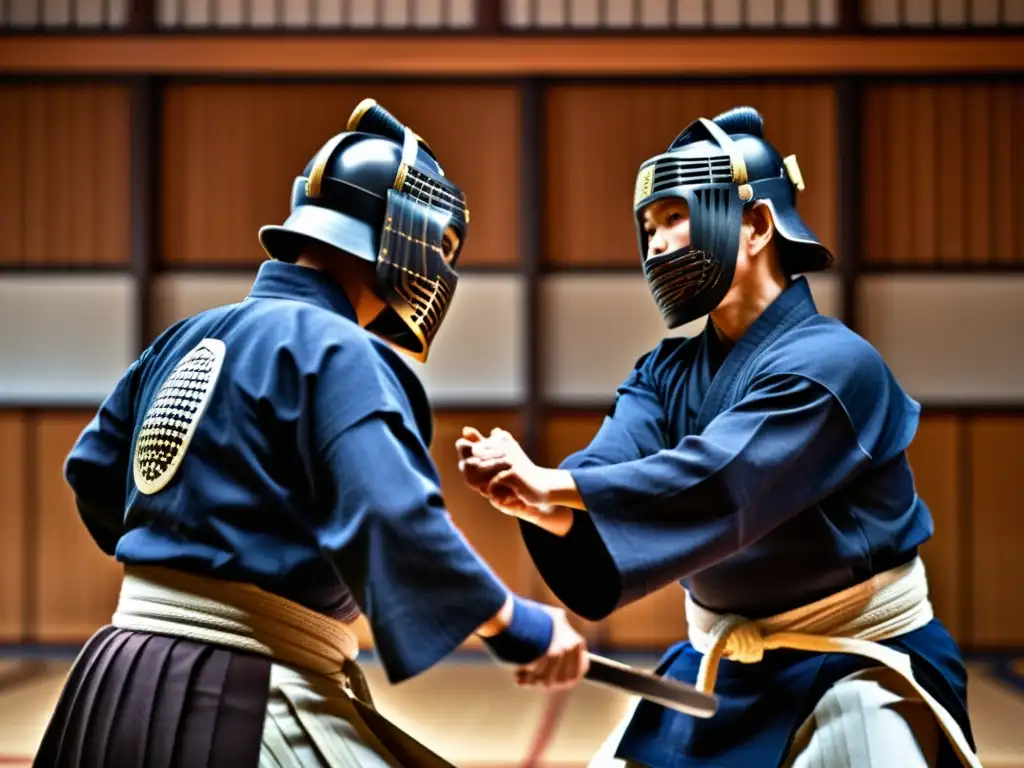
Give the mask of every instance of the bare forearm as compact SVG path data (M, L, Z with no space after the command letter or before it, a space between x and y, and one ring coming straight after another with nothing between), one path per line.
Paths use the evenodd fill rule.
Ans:
M498 612L476 630L476 634L483 638L493 637L504 631L510 624L512 619L514 602L512 594L508 594L504 603Z
M571 473L566 470L553 469L548 471L550 479L550 490L548 496L548 502L540 507L536 516L528 521L554 535L562 537L568 534L574 523L576 510L585 511L584 505Z

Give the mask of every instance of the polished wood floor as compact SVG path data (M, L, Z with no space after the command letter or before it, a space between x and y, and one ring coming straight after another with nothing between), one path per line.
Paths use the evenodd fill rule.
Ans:
M561 708L549 708L550 700L541 693L516 689L505 671L483 659L448 662L399 687L389 687L376 663L364 664L379 709L460 768L500 768L525 765L545 725L553 726L535 767L582 768L631 703L625 696L587 683L570 693ZM29 765L69 666L69 662L14 660L0 661L0 766ZM1014 683L1014 664L971 663L970 691L972 714L985 768L1024 768L1024 662L1015 666L1020 678ZM651 659L627 659L638 666L650 667Z

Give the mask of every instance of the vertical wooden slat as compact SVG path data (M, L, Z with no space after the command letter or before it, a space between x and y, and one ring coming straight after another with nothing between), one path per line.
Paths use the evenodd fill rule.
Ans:
M490 35L500 34L502 31L502 4L503 0L476 0L477 6L477 15L476 29L479 34Z
M841 292L840 318L850 328L857 332L860 327L857 296L858 280L864 259L862 231L863 221L863 134L865 129L863 85L854 78L843 78L836 83L836 116L837 126L836 147L839 157L836 210L837 239L833 253L838 262Z
M966 214L966 248L962 258L963 262L984 263L991 261L992 247L991 226L992 216L990 163L992 150L990 112L991 90L983 86L977 85L966 88L965 163L965 177L961 179L950 179L951 183L962 190L962 197Z
M152 273L160 240L160 175L161 103L159 86L154 77L136 79L131 88L130 121L130 260L135 292L134 322L133 327L135 333L134 346L139 355L157 334L154 328L155 314L151 307L153 292Z
M63 479L63 464L70 449L93 414L76 412L43 413L38 418L38 438L34 453L28 460L35 462L36 486L33 497L38 507L33 510L37 520L35 590L35 626L31 628L35 640L45 643L78 643L86 639L112 616L120 584L121 567L97 547L78 516L72 492Z
M4 233L0 240L0 264L11 265L21 264L24 259L25 178L27 165L25 155L25 87L14 85L0 86L0 112L7 117L0 121L0 168L4 169L5 183L0 186L0 232Z
M944 165L939 162L936 140L937 127L940 117L937 111L937 98L935 86L914 87L908 93L913 129L909 130L907 125L894 126L895 131L906 130L911 139L911 147L908 182L905 192L909 194L907 202L912 215L905 225L910 236L911 251L905 255L915 263L933 264L936 256L939 223L936 218L937 200L946 170ZM894 172L893 177L901 175Z
M1024 506L1024 485L1019 481L1024 475L1024 455L1019 448L1024 442L1024 417L977 416L971 424L973 534L973 642L981 648L1024 647L1024 560L1021 556L1021 543L1024 539L1024 517L1019 513Z
M97 177L88 191L83 189L81 194L92 194L92 212L99 223L96 258L97 262L113 264L128 264L130 229L128 220L130 185L130 92L127 86L113 86L94 91L96 127L95 132L97 141L95 145Z
M130 32L141 34L152 32L156 28L155 13L157 5L160 0L128 0L129 6L127 27Z
M26 460L25 449L25 416L17 411L0 412L0 532L0 638L0 642L17 642L24 639L24 569L25 565L24 534L26 520L25 491Z
M941 223L941 231L936 239L936 262L940 264L962 263L966 260L969 244L965 231L966 203L969 193L964 183L969 179L965 159L966 140L965 89L956 85L938 86L938 113L942 116L935 124L938 167L937 190L937 221Z
M187 247L186 233L182 231L187 215L188 198L186 185L191 177L191 164L194 153L190 150L188 142L189 111L191 103L187 98L188 91L167 86L161 93L161 134L160 151L161 159L160 196L161 203L156 216L162 222L161 236L157 243L157 251L154 255L154 265L173 264L182 260L180 253L185 252Z
M520 98L521 102L519 146L520 166L520 210L519 263L521 278L524 283L524 313L526 348L526 385L521 413L523 429L523 445L528 454L537 457L543 437L541 405L543 397L542 384L542 355L541 348L544 320L540 291L543 240L542 227L555 224L543 220L546 168L543 161L544 126L545 122L543 86L536 81L526 81L521 85Z
M990 148L992 224L990 263L1008 263L1014 261L1016 230L1021 224L1024 207L1019 190L1020 178L1013 175L1012 159L1015 144L1019 144L1022 126L1013 122L1014 98L1024 98L1024 90L1012 84L1000 84L992 87Z
M1015 140L1009 145L1013 160L1010 166L1012 177L1016 179L1024 178L1024 143ZM1013 126L1021 126L1024 122L1024 88L1019 84L1015 86L1012 98L1013 108ZM1024 263L1024 237L1016 234L1014 259L1019 264ZM1024 203L1018 194L1014 198L1016 205L1014 216L1014 221L1020 221L1024 216Z
M896 258L890 253L889 232L893 215L888 209L887 177L888 169L892 167L892 155L887 133L888 98L885 90L865 86L863 90L864 118L864 130L862 140L862 194L863 234L862 258L865 264L885 263Z
M75 218L74 209L91 198L80 194L96 181L72 176L71 169L79 127L88 123L88 116L77 112L73 96L74 86L54 86L47 90L47 115L49 135L47 150L47 163L42 170L45 175L46 191L45 207L47 218L48 235L47 250L42 256L46 262L58 264L83 264L90 248L87 243L81 248L76 242L72 230Z
M74 118L63 122L69 133L66 170L67 178L79 181L90 180L101 184L102 175L109 171L97 162L97 145L106 138L98 133L98 113L102 106L95 90L87 87L70 87L68 94L68 112ZM85 265L100 263L107 260L109 256L100 245L98 235L98 211L93 196L80 197L76 195L66 201L68 225L59 253L66 254L67 260ZM54 189L60 187L65 195L73 190L70 184L54 184Z
M887 198L887 214L890 218L887 254L889 260L904 263L915 260L912 211L915 189L913 171L914 141L908 127L913 125L914 119L910 98L910 87L903 85L888 88L887 98L886 135L890 148L891 158L894 162L886 168L888 182L885 187ZM898 172L901 167L906 172Z
M23 183L24 227L24 261L29 264L49 261L52 256L52 232L60 224L54 221L55 213L54 205L50 200L50 185L54 182L49 176L52 171L51 148L53 141L51 135L54 125L54 118L50 113L50 92L43 87L29 86L24 89L22 103L24 169Z
M923 418L916 436L908 452L918 494L931 511L935 530L933 538L922 547L921 554L927 569L931 599L937 616L946 626L957 640L962 643L968 640L967 628L962 611L962 595L970 590L969 576L960 555L960 545L964 532L960 530L961 517L959 507L961 478L958 473L959 465L959 420L954 416L934 416Z

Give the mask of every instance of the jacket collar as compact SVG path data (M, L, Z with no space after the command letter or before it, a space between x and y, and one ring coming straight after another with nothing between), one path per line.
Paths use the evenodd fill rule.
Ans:
M315 269L274 260L268 260L261 265L249 294L250 298L269 298L288 299L306 302L340 314L353 322L357 322L356 315L351 302L341 287L329 276Z

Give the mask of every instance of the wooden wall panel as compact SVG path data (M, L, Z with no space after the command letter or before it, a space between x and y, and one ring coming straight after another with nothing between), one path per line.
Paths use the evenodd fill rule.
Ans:
M76 83L72 85L3 85L0 91L0 165L4 170L4 184L0 194L0 264L49 265L93 265L129 262L129 101L127 87Z
M435 432L431 452L440 474L443 494L454 523L461 530L472 546L510 588L519 593L528 593L530 586L528 559L514 519L497 511L485 500L466 486L459 471L454 442L460 437L463 426L473 426L485 434L497 426L521 438L522 432L519 416L514 412L445 412L435 413Z
M260 226L282 222L288 215L291 183L326 140L343 129L351 112L361 99L370 95L427 140L436 151L449 177L465 190L473 217L462 265L513 264L518 256L519 157L518 153L519 93L512 86L340 85L272 85L206 84L170 86L165 98L163 262L173 264L257 264L265 257L256 237Z
M1024 262L1024 241L1015 233L1014 224L1024 216L1024 201L1012 189L1013 180L1024 171L1024 151L1013 137L1024 115L1024 87L1016 84L927 85L894 84L868 87L865 94L863 162L864 259L867 264L999 264Z
M797 154L807 187L797 202L810 228L827 244L837 248L835 219L837 158L834 90L827 86L807 85L568 85L551 87L547 98L546 195L545 259L550 263L574 266L639 263L632 212L632 194L639 164L665 149L686 125L701 116L709 118L733 106L748 105L757 108L764 116L767 137L783 155Z
M0 642L15 642L22 639L24 629L24 569L26 560L24 550L26 488L25 417L21 412L0 412L0 533L0 623Z
M480 496L466 486L458 469L458 462L454 444L461 435L463 426L473 426L486 435L494 427L505 429L515 436L522 436L521 422L516 412L446 412L437 412L434 419L435 429L431 452L441 477L442 492L453 521L476 551L512 591L524 596L531 596L533 580L532 568L515 519L499 512ZM466 640L465 647L481 647L481 641L475 635Z
M686 624L684 608L684 592L678 584L672 584L617 611L598 625L577 618L574 623L589 632L600 636L602 640L616 647L641 649L660 648L686 638ZM605 413L596 411L591 413L567 413L548 416L544 435L545 453L541 460L550 466L555 466L568 455L585 447L599 428ZM561 605L544 585L542 593L543 598Z
M1020 543L1024 540L1024 516L1020 513L1024 505L1024 453L1020 450L1024 440L1024 418L1004 416L975 417L971 425L971 492L972 504L973 620L972 639L978 647L1022 647L1024 643L1024 562Z
M935 530L933 538L922 547L921 552L928 574L931 600L936 614L960 643L969 639L969 631L962 608L969 589L968 563L964 562L964 543L969 534L962 529L960 497L963 480L960 476L960 433L966 427L954 415L924 416L908 453L918 493L931 510Z
M36 503L37 529L35 615L37 623L32 632L38 642L71 643L84 641L99 627L109 622L116 605L122 573L121 566L99 549L79 519L72 492L63 479L63 464L76 439L93 414L85 412L55 412L41 414L35 427L37 436L34 455L36 484L34 495Z

